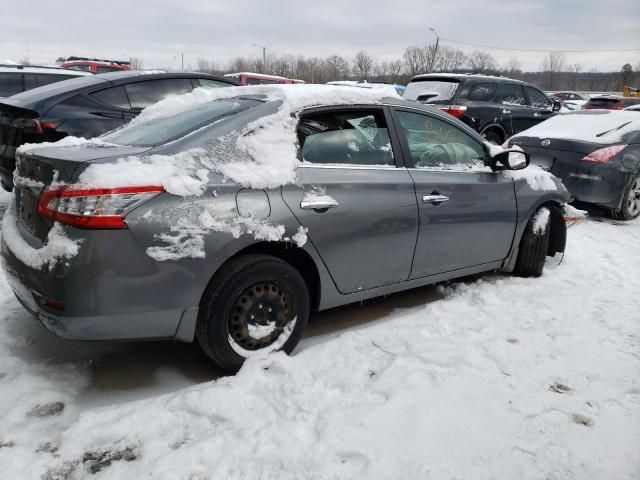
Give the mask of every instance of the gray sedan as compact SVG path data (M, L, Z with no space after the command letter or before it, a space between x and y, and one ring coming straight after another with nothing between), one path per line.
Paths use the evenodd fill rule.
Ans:
M517 150L496 152L478 134L449 115L416 103L389 98L363 105L316 98L312 104L283 117L291 137L273 127L266 138L255 124L280 112L284 101L272 96L239 95L127 126L100 139L104 143L33 150L20 153L17 158L15 200L3 219L2 259L5 272L19 301L53 333L71 339L94 340L172 339L200 344L208 356L223 368L236 369L250 356L275 350L292 351L302 336L310 312L468 275L497 270L539 277L547 257L564 251L566 236L563 206L570 197L556 178L528 164L528 155ZM279 172L263 189L250 180L251 169L270 169L244 150L233 147L239 133L248 142L268 138L264 153L298 151L293 180L279 182ZM189 181L164 181L161 172L184 168L193 173ZM220 157L237 159L237 164L216 163Z

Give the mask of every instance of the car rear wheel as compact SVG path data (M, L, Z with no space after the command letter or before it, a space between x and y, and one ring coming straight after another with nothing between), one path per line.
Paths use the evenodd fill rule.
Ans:
M517 258L514 273L528 277L537 277L542 274L549 246L551 221L551 213L548 207L540 207L530 219L528 223L521 239ZM546 217L546 222L541 222L541 215Z
M217 365L226 370L237 370L246 359L253 356L280 350L290 354L301 338L307 322L310 307L309 294L304 280L298 271L288 263L269 255L247 255L236 258L223 267L206 290L201 301L196 336L203 350Z
M611 210L611 217L621 220L631 220L640 216L640 174L631 181L624 194L622 204L620 209Z

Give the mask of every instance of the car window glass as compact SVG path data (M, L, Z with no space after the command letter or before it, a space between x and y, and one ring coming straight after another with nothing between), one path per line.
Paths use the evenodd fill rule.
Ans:
M382 111L378 110L364 111L360 110L356 111L342 111L326 112L306 115L301 118L298 129L298 136L303 161L312 163L329 164L375 165L394 165L394 159L389 134Z
M475 139L455 126L443 120L428 115L399 111L398 116L400 124L400 132L406 139L411 156L412 164L415 168L430 168L452 170L467 170L471 168L484 168L485 152L483 146Z
M35 74L24 74L24 89L26 90L30 90L38 87L38 84L37 79Z
M118 86L99 91L91 94L92 97L99 101L108 105L127 110L131 108L126 92L122 86Z
M214 88L227 87L232 85L229 83L207 79L201 79L203 78L199 79L194 79L201 87L208 88Z
M90 71L90 66L88 65L71 65L63 68L65 68L66 69L84 71Z
M71 75L49 74L36 74L38 86L43 86L69 79L76 78L78 77L75 75Z
M484 83L480 83L473 85L469 91L468 95L468 99L474 101L488 101L492 99L496 91L497 86L496 83L490 82L486 82Z
M547 97L541 92L534 88L530 87L526 87L529 100L529 105L535 108L546 108L551 106L551 104Z
M96 70L98 74L103 73L107 73L116 71L120 71L122 69L106 66L98 66L97 65Z
M279 83L275 80L265 79L254 78L248 77L247 80L247 85L252 85L271 84L275 84Z
M500 100L503 104L521 105L525 105L526 103L523 89L521 85L504 83L501 87Z
M125 86L131 105L132 109L143 109L157 102L170 95L182 94L189 92L193 89L190 79L162 79L160 80L154 80L132 83Z
M8 73L0 73L0 97L6 97L11 96L23 91L22 84L22 73L6 72Z
M183 137L201 128L227 117L232 116L261 104L261 102L254 100L235 98L237 99L221 100L207 103L194 108L171 115L143 122L129 124L101 137L104 141L121 145L142 146L150 146L161 145Z

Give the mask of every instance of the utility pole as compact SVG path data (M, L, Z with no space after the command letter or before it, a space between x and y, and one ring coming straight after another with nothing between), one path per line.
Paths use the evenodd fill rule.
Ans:
M430 64L430 69L434 69L437 56L437 54L439 43L439 37L435 29L430 27L429 30L433 32L436 37L436 42L432 58Z
M181 70L184 71L184 53L181 53Z
M261 45L254 43L254 46L260 47L262 50L262 60L263 58L262 72L260 73L266 73L266 46Z

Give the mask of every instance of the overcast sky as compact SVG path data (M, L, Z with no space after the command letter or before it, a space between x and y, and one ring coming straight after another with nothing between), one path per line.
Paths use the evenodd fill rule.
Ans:
M426 44L436 39L428 27L433 27L441 38L441 45L455 46L469 52L479 47L450 43L454 41L519 49L572 50L638 49L626 52L566 53L568 64L579 63L583 70L618 71L624 63L630 62L635 69L640 63L640 11L637 0L542 0L518 1L438 0L370 1L220 0L115 0L99 2L84 0L0 0L0 59L19 60L27 56L31 62L52 63L57 57L70 55L125 59L132 57L142 57L145 68L180 68L180 52L185 54L185 66L196 66L198 58L216 60L222 67L234 56L261 56L261 49L255 44L266 45L268 53L327 57L333 53L352 58L358 50L364 50L382 60L398 59L406 46ZM525 70L539 70L545 53L481 49L493 54L502 64L512 57L517 57Z

